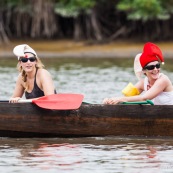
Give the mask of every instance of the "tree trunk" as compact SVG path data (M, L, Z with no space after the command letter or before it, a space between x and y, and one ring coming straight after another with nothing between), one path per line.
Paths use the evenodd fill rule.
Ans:
M32 26L31 31L31 37L34 38L43 37L41 36L48 38L52 37L57 31L57 25L54 11L53 4L52 0L46 1L48 0L40 0L38 1L32 0L33 12Z
M78 41L82 39L83 37L82 27L81 23L82 23L80 19L80 16L76 16L78 17L74 18L74 39Z
M2 15L2 10L0 10L0 44L4 43L8 44L6 43L9 43L9 39L6 32L4 28L5 28Z
M92 39L92 35L91 32L92 34L91 27L91 23L90 16L88 15L86 15L85 24L86 22L86 38L88 39Z
M99 24L98 20L97 19L97 15L96 8L93 8L91 14L91 24L93 29L94 35L97 41L101 41L103 39Z
M17 14L16 25L16 33L17 37L21 37L22 35L21 29L22 25L22 18L21 20L22 15L19 11Z

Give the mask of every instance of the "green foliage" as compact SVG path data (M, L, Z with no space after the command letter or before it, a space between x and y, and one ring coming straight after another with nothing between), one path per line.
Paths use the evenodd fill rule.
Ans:
M135 20L141 20L141 19L145 21L147 20L154 19L163 19L161 20L169 19L170 15L170 14L167 9L165 5L168 5L168 3L163 4L164 0L121 0L116 6L118 10L121 10L127 12L128 19ZM172 2L171 0L169 1Z
M55 13L59 14L64 17L74 17L78 16L81 12L88 13L90 10L95 4L95 0L58 0L60 1L56 2L55 9Z
M3 9L10 9L14 8L14 11L17 11L21 13L26 12L32 14L32 11L30 1L26 0L8 0L4 1L0 1L2 4L2 2L4 3L3 7L5 8Z
M19 6L23 6L27 4L27 1L25 0L3 0L2 2L1 0L1 4L3 2L6 6L10 7Z
M165 0L167 1L163 0L162 0L163 8L164 6L165 10L166 8L169 13L173 13L173 0Z

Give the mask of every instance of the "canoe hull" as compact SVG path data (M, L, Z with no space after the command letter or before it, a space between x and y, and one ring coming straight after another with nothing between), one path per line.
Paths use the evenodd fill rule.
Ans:
M57 110L53 110L43 109L31 103L16 103L18 104L1 103L0 106L0 136L4 137L73 137L100 136L126 136L130 135L137 136L173 136L173 106L162 106L140 105L102 105L96 104L82 105L80 109L63 111Z

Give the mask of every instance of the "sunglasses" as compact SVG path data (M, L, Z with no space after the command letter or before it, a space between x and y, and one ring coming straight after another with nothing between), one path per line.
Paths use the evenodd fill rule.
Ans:
M151 70L155 69L155 66L158 70L160 67L160 63L159 63L155 65L149 65L145 67L144 68L144 69Z
M31 63L32 62L36 61L36 58L35 57L31 57L27 58L22 57L21 59L20 57L20 61L24 63L28 62L29 59Z

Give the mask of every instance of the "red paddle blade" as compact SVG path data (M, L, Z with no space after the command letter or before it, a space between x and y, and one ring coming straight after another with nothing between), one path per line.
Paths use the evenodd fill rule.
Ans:
M81 106L84 96L81 94L70 94L64 93L66 94L54 94L38 98L37 100L32 100L33 103L42 108L50 109L61 110L70 110L77 109Z

